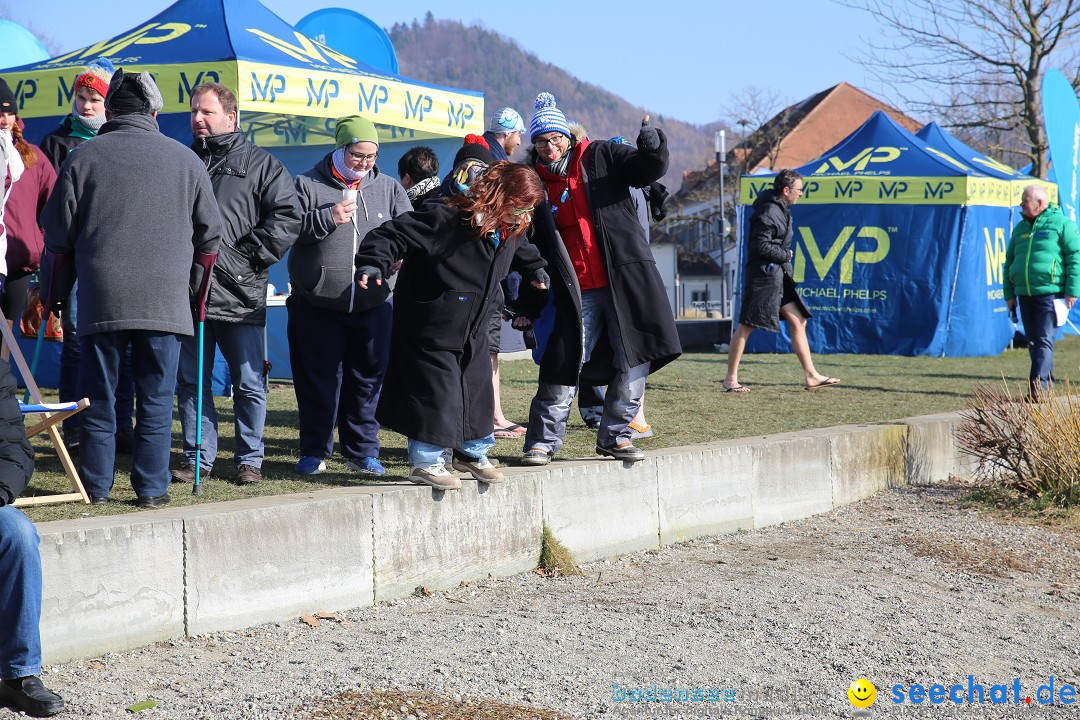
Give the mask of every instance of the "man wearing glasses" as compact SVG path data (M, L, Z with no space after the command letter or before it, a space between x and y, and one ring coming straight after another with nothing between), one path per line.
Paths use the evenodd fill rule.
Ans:
M397 180L380 172L376 164L379 148L378 132L372 123L359 115L338 119L335 133L336 149L295 180L301 215L300 235L290 254L288 267L293 291L288 301L288 336L299 420L299 460L294 471L309 476L323 471L333 450L335 424L346 468L369 476L386 473L379 459L378 423L374 417L388 361L392 314L386 283L363 290L354 281L354 258L366 233L413 208L404 189Z
M544 318L553 314L553 325L543 321L540 326L552 328L540 360L540 382L531 406L522 460L523 465L546 465L562 445L573 396L578 384L608 385L596 443L596 453L629 462L642 460L645 454L632 444L629 424L638 412L647 376L682 354L663 283L631 201L630 187L646 187L667 171L668 152L663 132L649 126L645 116L635 147L606 141L591 141L581 132L574 134L551 94L538 95L529 133L533 144L526 157L543 181L548 202L536 210L534 241L547 261L552 290L551 303ZM529 304L531 291L523 284L523 308Z
M728 362L728 372L723 384L725 392L746 393L751 391L739 383L738 369L748 338L756 327L778 333L780 318L787 322L793 350L802 365L807 391L840 384L840 379L821 375L814 366L806 334L806 322L812 316L799 296L792 274L791 260L793 256L791 245L793 234L790 208L803 195L803 179L796 170L786 169L780 171L774 180L773 189L763 192L754 203L749 236L745 283L738 326L731 338Z

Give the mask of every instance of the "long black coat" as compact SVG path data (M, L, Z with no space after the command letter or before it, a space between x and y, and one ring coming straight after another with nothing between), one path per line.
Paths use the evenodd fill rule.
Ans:
M0 507L12 503L25 490L34 470L34 452L27 438L22 416L18 404L16 382L7 363L1 363L0 368Z
M660 130L661 146L656 152L605 141L592 141L580 156L588 201L618 319L625 353L631 366L649 363L652 373L678 357L682 351L663 282L656 265L630 195L630 187L646 187L664 175L668 162L667 142ZM556 313L554 328L540 362L540 381L573 387L580 380L595 385L607 384L614 376L613 352L606 335L601 338L584 368L580 367L583 353L580 288L576 274L554 222L549 204L536 209L533 241L548 264ZM536 294L524 283L520 305L528 315L535 315Z
M430 202L367 233L356 256L356 267L374 266L387 276L390 265L399 258L405 259L394 290L394 312L389 364L376 415L381 424L408 437L444 447L461 447L463 442L491 435L494 408L487 328L500 283L512 267L531 280L534 270L546 266L537 249L522 237L502 243L496 248L490 240L480 238L458 209L439 202Z
M740 324L775 332L779 331L779 310L783 294L784 276L791 276L790 253L793 231L789 206L772 190L766 190L754 201L748 241L747 261L744 274L744 286L739 319Z

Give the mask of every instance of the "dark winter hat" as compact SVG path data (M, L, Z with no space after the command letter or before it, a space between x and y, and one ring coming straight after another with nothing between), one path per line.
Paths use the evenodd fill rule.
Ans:
M542 92L537 97L534 104L536 111L531 120L530 127L530 140L534 141L537 136L552 132L560 132L568 137L572 137L565 115L557 109L555 97L551 93Z
M0 77L0 112L18 114L17 109L17 105L15 96L6 82Z
M335 130L335 146L340 148L360 142L369 142L379 145L379 139L377 130L371 121L360 116L349 116L338 119Z
M133 73L126 73L120 68L113 74L105 100L105 108L114 115L141 114L150 114L161 110L163 106L162 96L149 72Z
M494 164L494 157L486 142L482 137L472 134L468 134L465 139L464 144L459 150L455 156L453 163L455 167L463 161L467 159L475 159L487 165Z

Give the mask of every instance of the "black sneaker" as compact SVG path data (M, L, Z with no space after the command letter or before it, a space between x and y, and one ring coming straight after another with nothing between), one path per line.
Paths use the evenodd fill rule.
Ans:
M644 452L631 443L627 442L610 447L605 447L597 445L595 449L597 454L625 461L634 462L644 460Z
M64 709L64 700L57 694L45 687L38 676L28 676L22 678L0 681L0 703L16 708L32 717L49 717L55 715Z

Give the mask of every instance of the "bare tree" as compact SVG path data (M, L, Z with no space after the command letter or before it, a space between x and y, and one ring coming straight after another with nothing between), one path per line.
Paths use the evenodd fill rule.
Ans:
M837 0L843 5L863 10L872 15L892 37L890 41L866 40L857 60L872 68L884 84L893 88L910 108L923 114L962 117L961 126L990 128L995 132L1020 131L1025 141L1025 154L1032 162L1032 175L1045 178L1047 143L1042 116L1041 78L1051 62L1076 72L1076 42L1080 37L1080 0L875 0Z
M736 161L733 171L744 175L765 160L771 169L779 154L782 142L788 131L791 109L780 93L771 89L748 86L730 98L725 118L729 125L740 127L732 152Z

